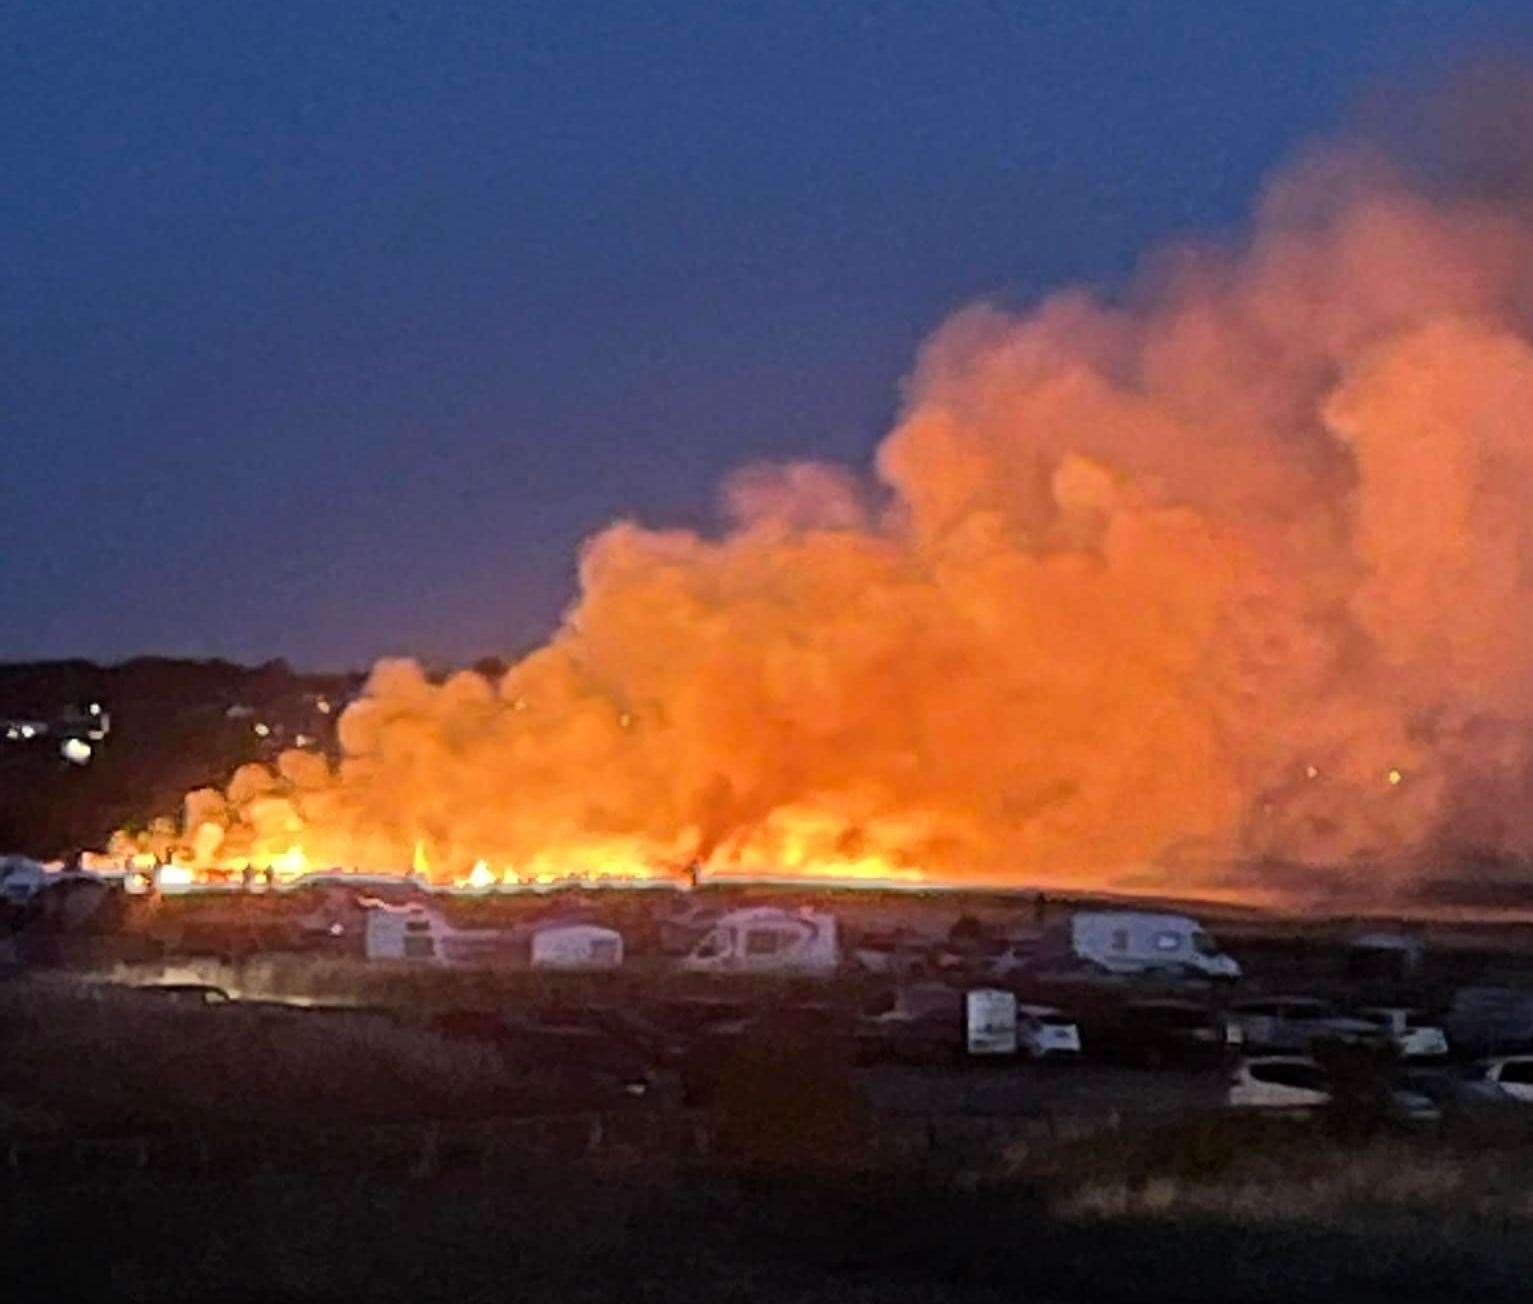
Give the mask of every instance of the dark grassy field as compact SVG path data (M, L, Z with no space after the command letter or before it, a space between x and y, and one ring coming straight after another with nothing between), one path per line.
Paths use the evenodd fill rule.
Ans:
M208 1007L86 984L14 982L0 986L0 1136L123 1136L170 1131L219 1131L230 1129L518 1113L558 1107L552 1084L535 1073L516 1075L492 1051L366 1014L320 1014L242 1005Z
M645 1176L556 1167L420 1181L276 1173L232 1179L130 1177L12 1195L0 1232L14 1299L301 1301L388 1300L728 1301L1091 1301L1095 1304L1214 1304L1221 1301L1524 1301L1533 1267L1533 1227L1523 1167L1533 1151L1500 1154L1387 1140L1354 1150L1245 1137L1233 1149L1204 1140L1194 1171L1178 1158L1157 1172L1140 1146L1105 1151L1100 1141L1012 1160L996 1172L803 1171L745 1178L723 1169Z

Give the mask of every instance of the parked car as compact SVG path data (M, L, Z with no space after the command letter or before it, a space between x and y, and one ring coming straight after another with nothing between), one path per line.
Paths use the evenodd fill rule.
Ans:
M1397 1085L1404 1089L1427 1097L1445 1114L1464 1114L1515 1106L1515 1100L1494 1080L1479 1075L1478 1066L1467 1066L1451 1070L1439 1069L1407 1069L1397 1077Z
M1499 986L1467 986L1454 991L1450 1007L1443 1013L1442 1024L1453 1048L1474 1057L1499 1056L1533 1051L1533 991L1523 988Z
M1533 1103L1533 1055L1512 1055L1495 1057L1479 1061L1465 1072L1466 1080L1494 1085L1506 1100L1522 1103Z
M131 991L150 994L180 1004L208 1006L230 1004L234 999L226 989L215 985L189 982L173 982L132 986Z
M1362 1041L1382 1039L1390 1035L1379 1020L1346 1016L1329 1001L1316 997L1276 996L1243 1001L1231 1006L1230 1017L1241 1030L1246 1047L1255 1050L1302 1053L1308 1051L1316 1040L1333 1038Z
M965 998L962 990L939 982L922 982L899 988L890 996L888 1007L863 1016L856 1031L858 1058L864 1061L891 1061L903 1063L957 1063L963 1059L965 1043Z
M852 949L853 958L864 971L872 974L903 977L924 971L929 966L929 958L934 945L931 939L913 930L902 928L896 928L890 931L867 933L861 936Z
M1022 1004L1017 1006L1017 1036L1019 1053L1031 1059L1077 1059L1082 1051L1080 1033L1075 1019L1054 1007L1045 1005Z
M1449 1051L1449 1044L1444 1030L1436 1024L1424 1021L1417 1010L1407 1007L1366 1007L1356 1012L1358 1018L1379 1024L1402 1058L1413 1059L1434 1059L1447 1057Z
M1241 1028L1214 1009L1193 1001L1168 998L1124 1002L1087 1021L1084 1031L1084 1041L1094 1054L1151 1068L1172 1063L1190 1065L1217 1063L1242 1044Z
M1328 1105L1332 1094L1331 1081L1325 1070L1317 1061L1305 1056L1260 1056L1241 1060L1232 1070L1226 1103L1233 1109L1279 1109L1310 1112ZM1441 1110L1435 1101L1412 1084L1395 1085L1389 1091L1389 1113L1400 1121L1429 1122L1441 1119Z
M1330 1097L1329 1079L1321 1065L1307 1057L1264 1056L1240 1060L1232 1070L1227 1100L1231 1108L1275 1108L1297 1110L1312 1110L1326 1106Z

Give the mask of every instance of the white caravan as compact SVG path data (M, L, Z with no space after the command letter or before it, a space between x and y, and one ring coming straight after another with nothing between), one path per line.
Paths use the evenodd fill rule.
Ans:
M1111 972L1126 974L1148 974L1157 971L1191 973L1218 979L1237 979L1241 972L1238 962L1223 952L1198 921L1190 917L1167 913L1131 911L1076 911L1067 924L1069 947L1075 958L1087 961Z
M757 973L823 975L834 974L840 963L836 916L810 909L790 910L774 907L756 907L729 912L703 937L680 964L685 971L701 973Z
M465 930L456 928L434 909L418 904L395 906L380 902L366 905L365 954L371 960L466 966L514 963L526 953L513 934L504 930L484 929Z
M566 924L541 927L532 935L530 952L532 968L571 971L611 970L621 967L623 960L623 938L617 931L591 924Z

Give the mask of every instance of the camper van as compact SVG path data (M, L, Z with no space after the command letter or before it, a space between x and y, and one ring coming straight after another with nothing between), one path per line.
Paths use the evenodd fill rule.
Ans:
M752 973L830 975L841 964L835 916L810 909L790 910L773 907L759 907L727 912L680 963L684 971L700 973Z
M395 906L379 902L366 905L365 954L368 960L466 966L514 963L525 956L511 932L495 929L458 930L433 908L419 904Z
M1074 957L1112 972L1125 974L1180 973L1230 980L1240 977L1240 967L1192 917L1166 913L1130 911L1076 911L1067 923L1069 948Z

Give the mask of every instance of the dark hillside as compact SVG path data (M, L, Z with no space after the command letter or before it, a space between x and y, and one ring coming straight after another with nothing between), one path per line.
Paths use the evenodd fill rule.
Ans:
M331 750L340 706L361 687L361 674L300 674L278 659L253 668L225 662L146 657L106 667L82 660L0 664L0 852L21 852L41 857L66 856L83 847L100 847L115 828L179 810L182 794L197 786L222 783L241 762L265 759L300 741L319 750ZM63 747L73 739L76 757L90 749L84 760L67 759Z

